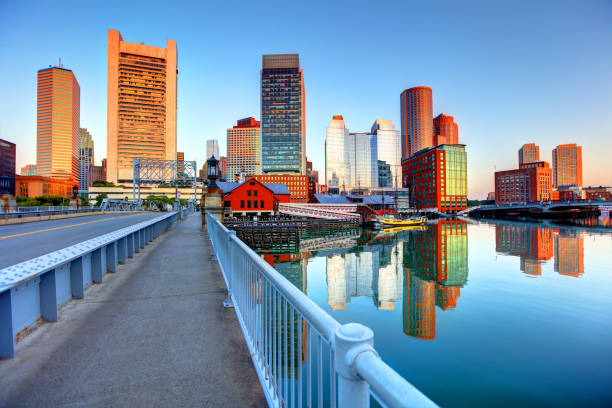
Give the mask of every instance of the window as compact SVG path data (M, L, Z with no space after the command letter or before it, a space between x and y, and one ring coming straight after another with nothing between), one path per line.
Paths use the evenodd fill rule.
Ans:
M251 190L247 190L247 196L251 196Z
M254 208L258 208L258 201L256 200L253 201Z
M253 196L258 196L258 190L254 190L253 194L255 195Z
M260 208L264 208L264 200L260 200Z
M251 206L251 200L247 200L247 208L249 208L250 210Z
M245 202L244 200L240 200L240 208L245 208Z

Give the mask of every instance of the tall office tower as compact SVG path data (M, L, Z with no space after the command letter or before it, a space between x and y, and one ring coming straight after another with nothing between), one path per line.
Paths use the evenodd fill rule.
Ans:
M217 139L206 140L206 160L207 160L213 156L218 160L220 156L219 151L218 143Z
M458 125L454 121L453 116L443 115L445 114L441 114L433 119L434 143L434 147L443 144L459 144L458 133Z
M16 146L14 143L0 139L0 194L6 194L15 195L16 165Z
M430 87L418 86L403 91L400 98L401 112L401 139L402 159L408 158L413 154L425 148L433 147L433 124L432 91Z
M558 145L552 152L553 164L553 184L555 187L571 185L582 186L582 147L575 144L566 144L562 145Z
M20 175L25 176L31 176L36 175L36 165L32 165L31 164L21 167L20 174Z
M65 68L61 65L38 70L37 109L37 175L47 177L78 180L78 154L80 111L80 87L72 71Z
M536 162L540 162L539 155L539 146L533 143L529 143L523 145L519 150L518 155L519 165Z
M108 182L131 181L133 177L133 158L176 160L176 121L177 99L177 50L176 41L166 39L166 49L123 41L118 30L108 30L107 133L107 178Z
M381 187L402 187L401 153L400 132L395 129L391 120L385 120L377 119L371 127L371 133L377 136L377 144L378 160L383 161L390 167L391 173L391 178L390 183Z
M378 187L378 150L377 135L368 133L349 133L354 139L354 157L351 164L351 174L354 174L352 187L359 190L368 189L374 187Z
M346 127L342 115L334 115L328 126L326 131L325 150L325 183L329 192L334 193L339 193L351 188L352 184L351 170L354 152L354 138L349 135L349 131Z
M184 172L184 163L183 163L185 159L184 152L178 152L176 153L177 167L177 171L180 172Z
M250 175L261 174L261 162L260 164L261 152L260 122L251 117L237 120L237 125L227 129L227 177L228 181L234 181L237 175L241 174L245 176Z
M90 184L89 179L90 167L94 165L94 143L91 135L86 128L79 128L79 146L78 150L79 156L79 172L78 174L79 190L87 191Z
M261 82L261 161L263 173L280 174L294 173L306 175L306 157L305 144L306 140L305 119L305 96L303 72L300 68L298 54L279 54L275 55L263 55L262 61Z

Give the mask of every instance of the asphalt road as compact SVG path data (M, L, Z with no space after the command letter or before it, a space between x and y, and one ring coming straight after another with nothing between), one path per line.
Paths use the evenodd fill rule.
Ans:
M37 257L122 228L162 215L158 212L146 213L110 214L78 217L0 226L0 269Z

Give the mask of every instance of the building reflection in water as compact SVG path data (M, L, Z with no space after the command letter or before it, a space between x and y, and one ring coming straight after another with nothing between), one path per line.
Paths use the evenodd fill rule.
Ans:
M513 256L518 256L520 260L520 270L528 275L537 276L541 275L542 265L554 257L554 270L560 274L569 276L578 277L584 273L584 240L582 231L575 229L561 229L531 225L507 223L496 223L495 227L496 237L496 252Z
M467 283L468 269L468 254L467 223L462 220L443 220L433 225L429 225L426 231L422 231L412 236L410 240L404 243L403 258L407 277L404 281L403 316L403 330L407 335L424 339L435 339L435 305L444 310L456 307L461 287Z

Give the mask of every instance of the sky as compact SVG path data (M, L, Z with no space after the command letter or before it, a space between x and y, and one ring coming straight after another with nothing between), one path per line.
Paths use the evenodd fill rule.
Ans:
M226 129L245 116L260 119L260 85L261 55L273 53L299 53L305 79L307 155L322 177L324 170L324 144L326 128L334 114L342 114L350 131L368 131L375 119L390 119L400 130L400 94L406 88L425 85L433 89L433 113L452 115L458 124L460 142L468 146L468 198L483 199L493 188L493 171L517 168L517 150L528 141L540 145L541 160L552 161L552 149L558 144L577 143L583 146L583 185L612 185L612 1L375 1L173 1L62 1L25 2L0 0L0 93L0 138L17 143L17 167L35 162L36 132L36 71L58 63L60 56L65 67L72 69L81 87L80 124L93 134L97 165L106 154L107 29L118 29L125 41L164 47L166 38L176 40L178 51L177 130L178 150L200 167L204 159L206 139L218 139L222 155L226 153Z

